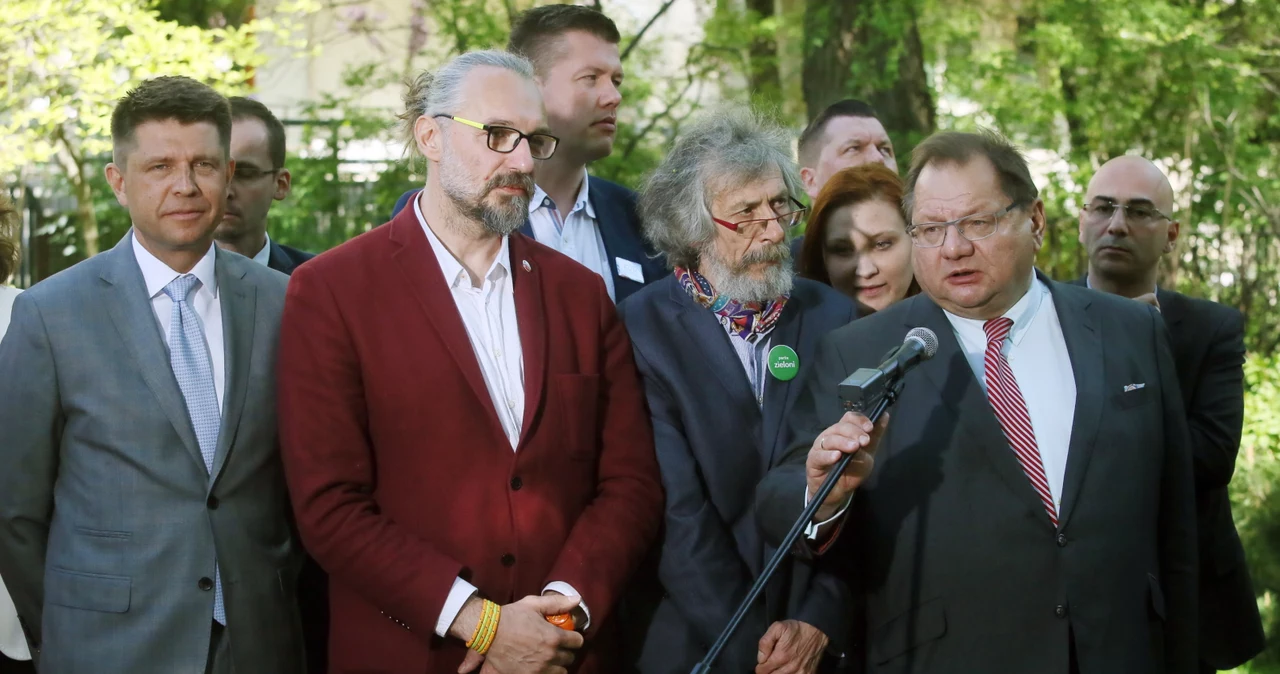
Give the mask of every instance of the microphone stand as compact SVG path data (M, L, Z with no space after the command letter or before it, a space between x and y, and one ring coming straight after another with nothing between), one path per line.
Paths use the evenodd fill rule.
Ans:
M790 556L792 548L857 452L844 455L826 478L816 494L812 495L807 505L757 579L726 626L702 660L696 665L690 674L711 674L711 668L722 651L737 630L745 616L783 560ZM874 424L890 406L896 402L905 384L900 373L886 384L883 393L874 400L868 419ZM846 411L863 411L863 403L845 401Z

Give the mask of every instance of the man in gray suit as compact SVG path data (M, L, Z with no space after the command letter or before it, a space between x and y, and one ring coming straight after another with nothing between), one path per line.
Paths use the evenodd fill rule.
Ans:
M1163 322L1153 307L1049 280L1033 268L1046 229L1043 205L1021 153L996 135L948 132L931 137L915 149L905 197L916 277L924 293L830 333L818 351L809 385L791 414L795 438L788 458L762 481L758 493L761 526L779 540L843 452L856 452L850 469L820 508L810 546L849 569L864 602L866 671L874 673L1092 674L1103 672L1191 674L1196 671L1196 550L1193 484L1185 414ZM906 375L903 395L877 432L857 413L842 411L839 383L858 368L873 367L915 327L927 327L937 335L937 355Z
M277 446L274 387L278 327L287 277L213 245L213 232L222 218L234 165L229 154L231 119L228 101L208 87L181 76L148 80L121 99L112 116L113 162L105 171L118 200L129 212L134 227L116 247L30 288L15 304L10 328L0 350L0 544L0 565L42 674L151 672L277 674L301 672L303 655L294 592L300 554L292 528Z

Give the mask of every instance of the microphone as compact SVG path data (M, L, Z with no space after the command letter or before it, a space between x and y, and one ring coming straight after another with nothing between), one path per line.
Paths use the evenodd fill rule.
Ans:
M860 411L870 409L866 416L874 424L897 399L903 389L905 373L919 363L934 356L938 347L936 335L930 329L919 327L909 331L902 345L889 353L878 369L863 368L855 372L839 385L839 393L844 400L846 409ZM793 546L848 466L854 453L844 455L830 472L816 494L813 494L808 504L767 563L728 623L702 660L692 669L692 674L710 674L711 668L730 639L739 627L743 619L783 560L792 553Z
M920 363L933 357L937 353L938 343L935 333L927 328L917 327L908 332L901 346L891 351L877 368L862 368L857 370L839 384L839 394L845 402L846 409L863 409L869 403L883 396L885 390L908 371Z

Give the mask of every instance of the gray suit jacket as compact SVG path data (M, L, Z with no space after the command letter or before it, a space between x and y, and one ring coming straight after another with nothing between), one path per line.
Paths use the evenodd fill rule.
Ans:
M274 387L278 329L287 278L240 256L217 250L216 269L224 328L227 381L222 426L211 478L205 467L131 243L129 233L115 248L50 278L18 297L9 331L0 347L0 564L43 674L122 672L204 672L210 639L215 551L222 575L232 657L237 674L289 674L302 671L302 647L294 594L300 554L292 526L277 445Z
M1196 558L1194 491L1184 409L1164 327L1155 309L1129 300L1045 280L1051 290L1074 373L1077 391L1058 529L1053 528L1005 436L942 310L924 293L830 333L819 350L807 391L791 414L796 439L786 460L763 480L758 490L759 521L768 536L778 541L802 510L805 456L817 434L842 416L838 384L858 367L875 367L887 350L900 344L908 330L921 325L937 333L937 356L908 373L868 481L856 493L837 542L824 554L846 564L865 603L865 670L872 673L959 674L1068 674L1072 640L1081 671L1162 674L1196 672Z

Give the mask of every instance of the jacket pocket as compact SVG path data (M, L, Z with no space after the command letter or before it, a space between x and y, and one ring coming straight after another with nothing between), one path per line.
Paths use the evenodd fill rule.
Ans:
M49 604L73 608L113 613L126 613L130 607L131 591L131 578L119 576L78 572L56 568L49 568L45 578L45 602Z
M936 640L944 636L946 632L945 610L941 599L933 599L912 608L887 621L874 629L873 658L877 664L883 664L926 643Z
M1131 409L1152 402L1156 397L1156 389L1150 385L1146 387L1127 392L1115 394L1112 398L1112 404L1117 409L1124 410Z

